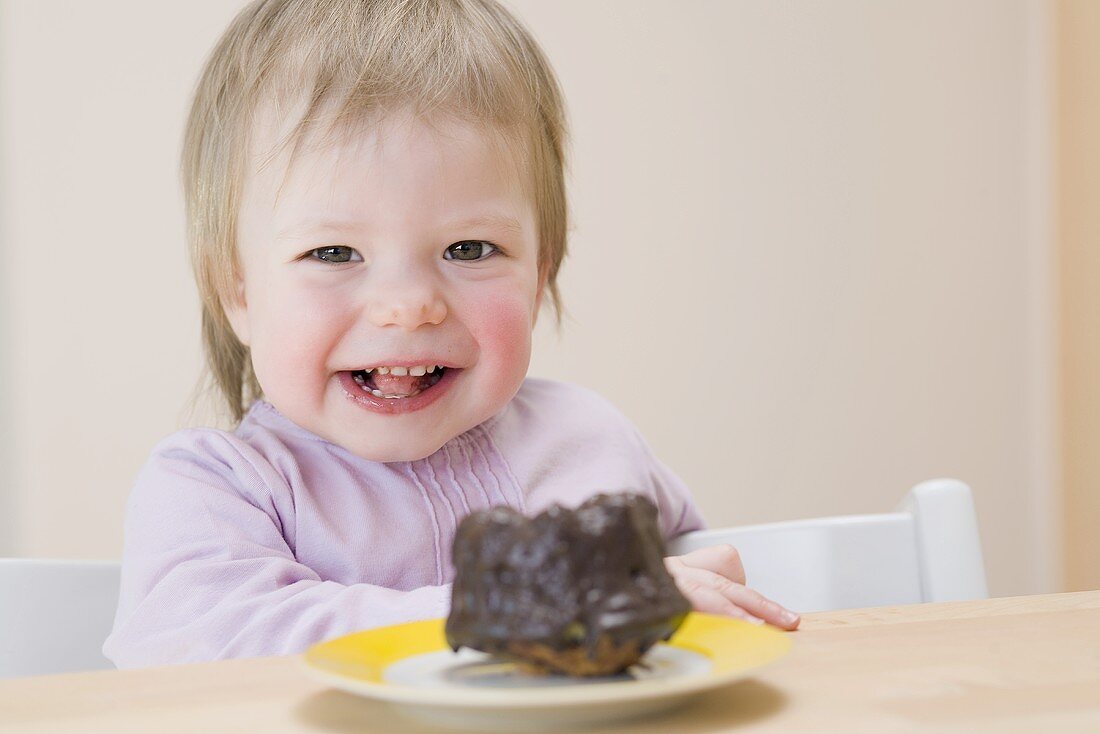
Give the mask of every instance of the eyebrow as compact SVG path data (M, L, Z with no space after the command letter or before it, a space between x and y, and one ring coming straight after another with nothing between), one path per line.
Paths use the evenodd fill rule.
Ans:
M449 223L446 228L461 229L479 227L490 227L505 230L515 235L522 234L522 228L519 222L511 217L495 215L482 215L466 219Z
M275 234L275 240L281 240L294 239L316 233L323 232L344 233L352 231L358 228L358 224L350 220L324 220L319 222L301 221L286 226L278 230Z
M360 229L362 224L353 220L337 219L330 219L317 222L298 222L281 229L275 235L275 239L289 239L309 233L318 231L342 233ZM451 221L443 226L444 229L467 229L483 227L500 229L515 236L522 235L522 225L514 218L507 216L492 214L485 214L463 219Z

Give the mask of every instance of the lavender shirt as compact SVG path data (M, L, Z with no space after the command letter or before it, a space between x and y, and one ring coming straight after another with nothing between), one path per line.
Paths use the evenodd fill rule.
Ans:
M300 652L315 642L363 628L447 615L453 574L450 552L457 523L472 511L503 504L532 515L557 502L572 507L601 491L637 490L656 502L666 539L703 526L684 484L655 457L631 423L605 400L585 388L541 379L527 379L513 400L496 416L445 444L437 453L419 461L386 463L366 461L292 423L266 402L256 401L234 433L210 429L183 429L159 443L138 477L128 503L120 601L114 627L102 651L121 668Z

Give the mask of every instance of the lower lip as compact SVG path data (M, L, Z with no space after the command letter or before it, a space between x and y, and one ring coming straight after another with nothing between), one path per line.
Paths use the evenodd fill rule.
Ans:
M377 413L391 415L414 412L425 408L440 398L448 391L462 370L455 368L447 368L438 382L413 397L403 398L379 398L361 388L350 372L346 371L338 373L338 380L348 398L362 408Z

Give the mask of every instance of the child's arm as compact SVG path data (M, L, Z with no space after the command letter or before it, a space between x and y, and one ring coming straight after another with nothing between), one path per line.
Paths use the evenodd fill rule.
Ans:
M681 556L670 556L665 559L665 565L681 591L698 611L727 615L758 623L766 622L787 630L796 629L800 622L800 616L744 585L747 577L737 551L729 544L698 549Z
M295 522L294 507L269 489L273 482L253 454L242 457L224 434L211 432L160 446L139 476L128 506L120 604L113 631L104 647L104 654L121 668L300 652L314 642L363 628L445 615L450 601L450 585L429 586L403 591L362 583L348 585L321 578L312 568L298 562L281 525ZM331 537L333 553L370 553L370 537L360 539Z

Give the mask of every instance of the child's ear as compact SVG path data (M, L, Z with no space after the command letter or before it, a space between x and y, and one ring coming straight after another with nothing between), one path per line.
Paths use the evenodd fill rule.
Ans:
M226 317L238 340L246 347L250 346L250 335L247 314L247 305L245 296L243 279L237 277L236 282L236 288L231 297L223 300L223 306Z

